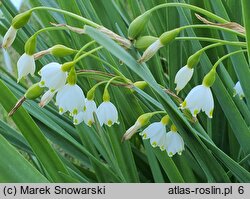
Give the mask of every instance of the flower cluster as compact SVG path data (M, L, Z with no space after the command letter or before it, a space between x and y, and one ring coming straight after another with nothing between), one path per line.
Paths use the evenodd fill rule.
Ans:
M170 131L166 132L166 126L168 125L169 121L169 116L167 115L162 118L160 122L155 122L151 124L141 132L139 133L142 137L144 139L149 139L152 146L153 147L159 147L162 151L166 151L169 157L171 157L177 153L181 156L183 149L184 151L184 142L182 138L177 131L176 125L172 124L171 127ZM139 117L134 125L128 129L124 135L123 139L127 140L131 138L134 133L143 126L147 123L154 113L148 113Z

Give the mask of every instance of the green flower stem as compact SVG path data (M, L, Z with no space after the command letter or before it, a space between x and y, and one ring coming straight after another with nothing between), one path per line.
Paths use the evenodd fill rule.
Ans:
M250 61L250 15L249 11L250 7L250 1L248 0L242 0L243 14L244 21L244 25L246 30L247 43L248 49L248 57Z
M97 56L93 55L94 54L89 54L89 56L97 60L98 61L102 62L103 63L113 70L115 71L113 72L115 72L117 76L119 76L123 77L123 80L127 83L131 84L132 83L131 80L127 79L119 70L109 63L102 59ZM83 51L82 53L87 53Z
M93 53L98 51L99 50L103 48L104 47L100 46L98 47L93 49L83 54L73 61L75 63L76 63L82 59L88 56Z
M95 28L97 28L101 27L100 25L88 19L78 15L71 12L60 9L49 7L35 7L33 8L29 11L42 10L46 10L46 11L48 10L60 13L62 13L73 18L78 20Z
M222 43L217 43L213 44L206 46L195 53L202 52L203 52L209 49L223 45L226 45Z
M88 91L87 95L87 99L90 100L94 100L95 92L96 88L101 85L108 82L109 81L102 81L96 84Z
M38 36L38 34L49 31L65 30L68 28L65 27L48 27L41 29L33 34L26 42L25 45L29 45L30 46L29 49L32 45L32 52L29 53L34 54L35 52L36 46L36 42L34 42L34 41L31 41L35 39L35 40L36 41L36 37Z
M231 29L219 26L214 25L210 25L200 24L198 25L189 25L183 26L178 29L183 30L190 28L206 28L211 29L220 30L228 32L233 33L241 37L245 38L247 36L244 34Z
M196 40L209 42L214 43L222 43L226 45L239 46L243 47L247 47L247 46L246 42L236 42L223 40L211 38L205 37L176 37L175 40Z
M41 33L49 31L65 30L69 30L68 29L67 27L47 27L42 29L41 29L34 33L33 36L36 36Z
M238 53L247 52L246 48L245 50L240 50L232 52L224 56L219 59L218 60L213 66L211 70L216 70L218 66L221 62L229 57Z
M152 116L158 114L167 114L166 111L154 111L156 112L152 112Z
M107 83L105 87L103 97L103 101L110 101L110 96L108 90L109 85L116 79L120 79L124 80L124 77L122 76L114 76L116 77L112 77Z
M161 4L154 7L147 11L146 10L147 14L149 11L149 13L157 10L162 8L171 7L178 7L187 8L191 10L195 11L204 15L221 23L227 23L228 21L223 18L219 17L219 16L212 13L206 10L193 5L182 3L163 3L165 4Z
M76 55L75 54L74 60L78 58L83 51L93 44L97 43L95 42L97 41L91 41L89 42L80 49Z

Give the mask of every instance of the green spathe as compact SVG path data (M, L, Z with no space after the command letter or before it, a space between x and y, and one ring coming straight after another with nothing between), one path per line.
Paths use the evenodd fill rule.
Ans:
M135 41L134 45L135 47L136 48L140 50L144 50L148 48L151 44L155 42L158 38L153 36L143 36L139 38Z
M142 90L144 90L145 87L149 85L148 84L146 81L136 81L138 82L133 83L134 86Z
M128 37L131 41L132 40L138 37L141 33L145 27L148 22L150 18L151 14L150 12L147 12L143 14L134 19L129 26L128 31Z
M73 49L60 44L58 44L50 48L50 53L54 56L58 57L62 57L70 55L76 52L75 51L74 49Z
M12 24L11 24L15 29L19 29L23 27L25 25L26 25L30 18L32 13L32 11L28 10L28 11L21 13L15 16L12 20Z
M44 87L40 87L39 84L40 83L35 83L37 84L33 84L26 92L24 96L25 98L33 100L34 99L38 98L43 93L44 89Z
M170 43L171 41L175 39L176 35L177 37L178 35L179 34L181 30L177 28L178 29L174 29L166 32L162 34L159 38L160 41L162 45L166 45Z

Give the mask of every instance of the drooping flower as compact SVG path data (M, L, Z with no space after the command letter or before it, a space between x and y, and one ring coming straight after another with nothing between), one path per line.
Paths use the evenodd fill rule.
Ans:
M41 78L40 84L41 86L45 86L51 89L57 90L58 89L65 85L67 76L67 73L63 71L62 71L61 67L62 65L58 63L54 62L51 62L43 67L40 72Z
M193 116L196 117L197 115L201 110L205 112L209 118L212 118L214 107L214 102L212 93L210 87L208 87L202 84L195 87L191 90L181 105L182 110L183 109L189 109Z
M85 123L86 124L91 127L94 122L94 118L93 113L97 111L97 107L95 102L96 101L92 100L85 99L85 102L83 119Z
M41 100L39 104L40 107L43 107L49 103L52 99L56 93L58 91L54 90L50 89L51 90L46 91L41 98Z
M19 58L19 59L17 63L18 76L18 80L19 82L21 78L29 74L34 75L35 69L35 62L34 57L33 55L29 55L25 53Z
M69 111L72 115L76 115L77 114L83 110L85 104L84 100L86 99L82 90L78 85L74 84L69 84L69 83L65 85L60 89L59 90L56 96L56 102L59 107L59 113L62 114L67 111Z
M166 135L166 137L165 148L169 156L170 157L171 157L177 153L180 155L181 155L183 150L184 150L184 142L182 138L178 133L175 126L173 124L171 127L171 131L169 131Z
M150 142L153 147L157 147L158 146L160 141L162 140L166 133L166 129L165 125L161 122L155 122L151 124L140 133L143 139L150 139Z
M150 139L150 142L153 147L155 147L159 146L161 150L163 150L165 149L166 137L166 126L169 122L169 116L164 116L160 122L155 122L151 124L140 133L143 139Z
M119 124L118 119L118 112L115 106L109 101L105 101L101 103L97 109L96 113L101 126L103 126L103 124L105 124L110 127L111 126L115 123Z
M240 82L238 81L234 87L234 97L237 95L239 95L240 99L244 99L242 98L245 97L245 95L241 86Z
M76 125L77 125L83 122L84 120L84 112L82 111L81 110L78 114L74 115L73 120L73 124Z
M177 84L175 89L177 92L177 94L185 87L192 77L194 70L193 68L189 68L186 64L186 66L182 67L177 73L175 77L174 83Z
M6 48L5 49L11 46L14 41L16 37L17 32L17 28L16 30L13 26L10 26L10 27L6 33L5 33L2 44L2 48Z

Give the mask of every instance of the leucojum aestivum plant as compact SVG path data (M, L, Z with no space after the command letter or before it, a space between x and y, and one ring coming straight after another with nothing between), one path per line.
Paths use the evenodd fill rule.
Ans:
M34 12L41 11L47 11L60 13L85 25L83 28L75 27L65 24L53 24L49 27L42 28L29 37L24 46L24 53L17 62L17 83L27 76L34 76L36 69L36 60L41 60L49 54L54 57L70 57L68 61L61 63L54 61L46 64L38 71L39 80L27 89L26 93L16 104L8 115L15 115L15 113L26 100L40 99L39 106L42 108L55 99L55 103L60 114L68 114L72 122L76 126L83 123L90 128L96 126L112 128L120 123L121 118L119 108L115 104L115 92L110 93L110 87L119 87L134 96L137 92L154 97L151 90L158 91L163 99L166 94L172 98L170 105L176 109L162 107L157 110L142 113L131 127L127 128L122 138L122 142L129 140L136 134L140 135L143 141L148 139L153 148L159 148L162 153L166 153L171 158L177 154L182 155L188 147L185 143L189 135L185 135L184 127L178 122L178 118L182 118L188 128L192 128L195 132L203 127L197 127L200 112L204 112L209 124L213 119L213 114L216 110L214 95L214 86L217 80L221 81L219 70L220 65L227 59L242 53L247 53L248 44L245 39L249 39L244 28L238 24L230 22L213 13L193 5L182 3L164 3L156 6L146 11L133 20L129 25L127 35L120 36L107 28L84 17L62 9L47 7L36 7L15 16L3 38L2 47L8 49L15 40L18 31L28 24ZM205 41L207 45L201 48L194 53L189 55L185 65L176 72L174 80L175 88L174 92L161 83L149 82L145 78L134 82L115 66L98 56L98 52L107 48L114 55L123 62L123 67L135 65L145 71L145 63L152 59L161 50L174 42L183 41L194 41ZM159 36L145 35L145 30L150 22L151 16L166 7L186 8L204 16L196 15L205 24L198 24L186 25L162 32ZM91 41L87 42L82 48L78 49L56 43L49 48L41 51L37 51L37 42L39 35L50 31L73 32L80 37L91 36ZM188 84L197 71L205 53L212 49L234 47L238 50L235 50L216 58L212 67L207 70L206 74L202 76L202 81L196 81L183 100L179 97L182 91ZM184 32L196 29L218 30L222 34L230 34L241 38L240 42L223 39L217 39L210 37L183 37ZM235 92L229 94L235 97L239 96L245 108L249 102L247 97L250 93L246 89L249 82L249 77L238 79L234 87L229 89ZM108 73L97 70L77 70L79 63L88 57L106 65ZM87 80L94 77L98 81L85 94L77 81L83 78ZM132 62L122 60L114 51L121 48L125 49L128 60L133 58ZM103 44L106 40L116 42L117 49L113 50ZM98 104L95 99L96 92L102 92L102 102ZM202 130L196 134L206 139L208 143L212 143ZM144 52L136 59L135 53ZM204 18L217 21L213 23ZM240 76L236 70L236 77ZM173 112L178 112L178 117ZM91 72L91 78L87 75Z

